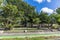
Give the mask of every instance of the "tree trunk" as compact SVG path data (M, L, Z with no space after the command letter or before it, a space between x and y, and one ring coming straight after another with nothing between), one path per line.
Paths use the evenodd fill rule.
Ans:
M33 23L31 23L31 29L33 27Z
M40 25L36 28L39 29L41 28L41 24L38 24Z

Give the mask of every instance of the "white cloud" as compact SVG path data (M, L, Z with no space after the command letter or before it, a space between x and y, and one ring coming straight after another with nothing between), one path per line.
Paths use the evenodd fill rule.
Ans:
M38 2L38 3L42 3L44 1L46 1L46 0L32 0ZM48 1L46 2L51 2L51 0L47 0Z
M44 1L42 0L33 0L39 3L42 3Z
M51 0L47 0L47 2L51 2Z
M41 11L52 14L53 12L53 10L46 7L45 7L41 9Z

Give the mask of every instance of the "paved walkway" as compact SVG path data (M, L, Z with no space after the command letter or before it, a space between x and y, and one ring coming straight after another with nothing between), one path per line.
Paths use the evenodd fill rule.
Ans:
M27 32L23 33L0 33L0 36L6 35L10 36L8 35L29 35L38 34L42 35L40 34L60 34L60 32Z
M20 38L31 37L40 37L45 36L43 37L54 36L60 36L60 32L35 32L31 33L2 33L0 34L0 38Z

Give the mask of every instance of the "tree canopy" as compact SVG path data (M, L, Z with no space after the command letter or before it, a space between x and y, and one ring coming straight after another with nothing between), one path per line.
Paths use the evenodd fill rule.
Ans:
M42 24L43 23L50 24L56 21L56 23L60 24L60 8L56 9L56 13L58 14L52 13L50 16L49 14L42 11L41 11L39 15L39 13L35 11L35 7L30 5L27 3L21 0L6 0L7 2L8 3L4 6L0 7L0 9L3 11L0 11L0 25L4 26L5 27L9 28L13 27L17 25L17 26L22 25L24 25L25 28L27 25L28 24L32 25L30 26L33 27L33 24Z

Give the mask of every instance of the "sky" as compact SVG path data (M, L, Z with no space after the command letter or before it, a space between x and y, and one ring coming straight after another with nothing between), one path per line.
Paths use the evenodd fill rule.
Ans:
M52 11L60 7L60 0L24 0L24 1L33 6L35 6L36 10L36 11L40 12L42 9L43 12L52 13L54 12Z

